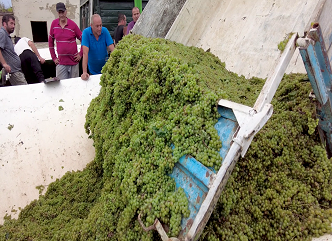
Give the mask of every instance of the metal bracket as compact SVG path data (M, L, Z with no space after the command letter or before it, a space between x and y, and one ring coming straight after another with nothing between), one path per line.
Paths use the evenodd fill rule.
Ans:
M271 104L265 104L265 105L261 111L250 117L246 120L246 124L241 127L237 135L233 140L236 143L241 146L241 155L243 158L248 149L253 138L258 131L265 125L268 120L272 115L273 111L273 108Z
M138 217L138 221L143 229L143 230L147 232L153 230L159 231L158 232L163 241L181 241L177 238L173 238L175 237L169 238L164 229L162 225L158 219L155 219L154 224L146 228L141 219L141 214L139 214Z

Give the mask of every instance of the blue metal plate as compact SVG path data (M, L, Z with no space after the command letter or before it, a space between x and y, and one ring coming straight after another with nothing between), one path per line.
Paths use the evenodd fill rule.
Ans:
M182 231L179 237L184 237L189 230L209 190L209 184L213 181L212 177L215 172L206 167L197 160L189 155L185 155L180 158L179 162L175 164L173 171L170 176L175 179L176 184L176 188L182 187L189 201L189 206L190 214L189 218L183 218L181 223ZM223 146L220 151L220 156L224 159L229 150L233 136L238 127L238 124L232 109L219 106L218 111L221 115L214 127L217 131Z

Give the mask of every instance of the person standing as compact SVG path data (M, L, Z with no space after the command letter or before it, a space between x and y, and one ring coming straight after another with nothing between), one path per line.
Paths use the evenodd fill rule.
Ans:
M48 41L50 53L53 60L56 65L56 75L60 80L79 76L79 62L82 56L82 48L79 54L77 48L76 39L79 39L81 42L82 33L75 22L67 18L67 11L64 3L60 2L56 4L56 10L58 13L59 18L54 20L51 25L49 37ZM57 55L56 55L54 47L54 40L56 41Z
M132 30L135 24L140 16L140 11L138 7L134 7L132 10L132 15L133 21L131 21L128 25L127 30L127 34L129 34L130 30Z
M20 38L21 37L16 37L15 40L15 44L14 49L16 53L20 58L22 71L28 84L38 83L43 82L45 81L43 72L41 66L41 64L45 63L45 59L41 57L36 47L32 41L28 38L24 37Z
M120 40L121 40L124 35L126 35L127 30L126 23L127 25L126 17L125 15L120 13L118 16L118 26L115 28L114 33L114 41L116 45Z
M26 85L27 83L25 79L24 75L21 71L21 61L19 57L15 52L13 43L10 34L14 32L15 26L15 20L14 16L10 15L5 15L2 19L2 27L0 30L0 61L3 67L2 72L6 72L1 76L5 76L8 72L10 74L9 81L11 85ZM1 80L5 85L6 80Z
M108 60L108 51L106 50L113 51L114 49L114 44L111 36L106 27L102 27L102 21L100 15L94 14L91 18L91 26L83 30L82 39L83 59L82 66L83 72L81 76L82 80L87 80L89 77L88 70L93 75L101 73L102 68Z

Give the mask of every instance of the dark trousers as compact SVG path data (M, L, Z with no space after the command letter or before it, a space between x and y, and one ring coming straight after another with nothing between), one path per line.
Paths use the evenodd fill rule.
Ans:
M26 80L28 84L39 83L44 81L44 77L43 72L41 68L41 65L35 53L30 50L24 50L20 55L22 72L24 73Z

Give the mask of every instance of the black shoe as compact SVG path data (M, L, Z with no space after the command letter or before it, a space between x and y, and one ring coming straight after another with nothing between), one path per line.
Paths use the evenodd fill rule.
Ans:
M55 78L48 78L44 80L45 85L46 84L52 82L60 81L61 80L57 77L53 77Z

